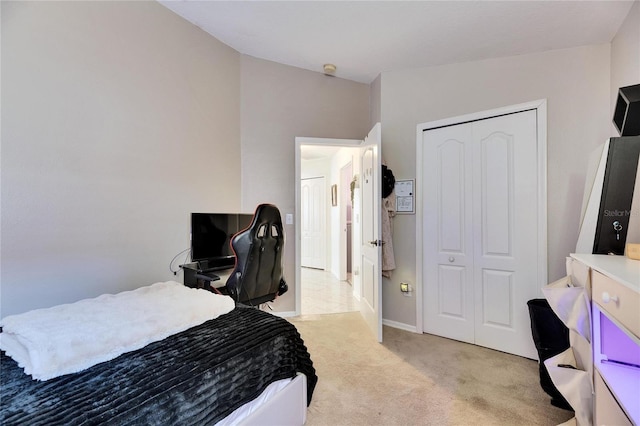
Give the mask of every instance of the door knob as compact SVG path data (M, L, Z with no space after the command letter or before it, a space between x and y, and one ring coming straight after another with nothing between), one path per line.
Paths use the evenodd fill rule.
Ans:
M456 260L455 259L453 256L450 256L448 259L449 262L452 263Z
M608 303L611 301L615 303L616 303L619 301L618 297L614 295L612 296L607 292L603 292L602 295L602 299L604 303Z
M382 241L380 240L375 240L373 241L369 241L369 245L370 244L374 246L377 246L382 245Z

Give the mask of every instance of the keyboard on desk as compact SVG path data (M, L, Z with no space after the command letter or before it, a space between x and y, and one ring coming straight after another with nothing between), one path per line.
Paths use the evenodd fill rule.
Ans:
M211 272L196 272L195 277L197 279L210 282L213 281L217 281L221 279L218 275L214 274Z

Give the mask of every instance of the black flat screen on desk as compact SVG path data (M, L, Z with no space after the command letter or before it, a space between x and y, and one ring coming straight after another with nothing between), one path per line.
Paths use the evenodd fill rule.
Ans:
M201 263L203 268L218 268L222 269L234 266L235 258L230 246L230 238L241 230L245 229L250 225L252 218L252 214L210 213L191 213L191 253L192 261Z

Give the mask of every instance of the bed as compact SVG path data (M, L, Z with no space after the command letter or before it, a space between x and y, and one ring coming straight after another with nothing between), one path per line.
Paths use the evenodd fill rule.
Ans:
M310 403L317 378L310 355L295 327L286 320L254 308L236 306L226 313L179 332L80 371L41 380L34 380L19 363L2 351L0 355L0 425L43 424L85 425L92 424L136 425L159 424L167 425L250 424L303 424L306 417L306 406ZM208 291L189 289L200 298ZM248 414L237 413L250 406Z

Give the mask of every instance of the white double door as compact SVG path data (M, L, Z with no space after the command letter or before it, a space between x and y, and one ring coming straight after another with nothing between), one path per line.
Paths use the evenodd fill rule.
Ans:
M539 217L538 200L539 177L536 109L522 112L424 131L422 137L423 239L423 328L425 332L532 358L537 357L531 336L527 301L539 295L538 262L547 262L538 258Z

